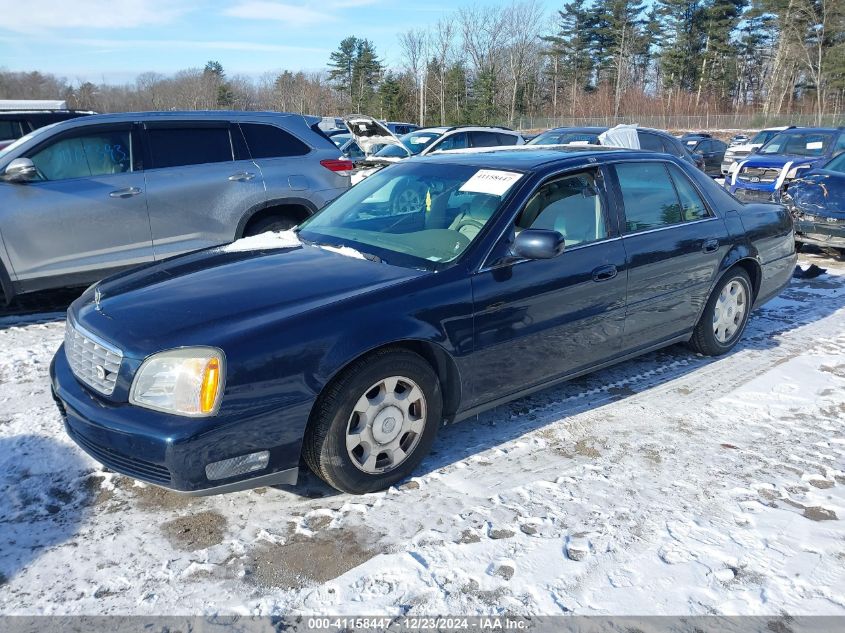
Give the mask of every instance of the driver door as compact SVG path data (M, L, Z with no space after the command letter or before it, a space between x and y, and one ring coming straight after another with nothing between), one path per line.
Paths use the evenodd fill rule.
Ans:
M602 172L596 169L553 177L538 188L519 215L509 236L528 228L557 230L565 236L566 248L560 256L544 260L510 260L506 258L490 262L472 278L475 324L473 366L474 386L473 405L479 405L591 367L618 354L624 325L627 275L625 251L610 222Z
M131 123L86 126L55 136L26 154L38 169L40 180L23 183L3 183L3 198L9 212L5 214L3 227L4 239L18 281L31 288L56 286L45 279L61 276L70 284L82 284L101 278L109 271L154 260L143 174L134 130Z

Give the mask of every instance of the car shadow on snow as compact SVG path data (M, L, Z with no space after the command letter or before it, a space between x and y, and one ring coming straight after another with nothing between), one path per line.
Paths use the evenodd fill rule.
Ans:
M0 437L0 541L0 587L8 583L32 562L51 548L74 539L87 514L93 495L87 474L91 467L73 445L40 435L19 435L10 437Z
M40 323L64 321L68 306L83 293L84 288L67 288L63 289L37 292L16 297L10 304L4 305L0 294L0 330Z

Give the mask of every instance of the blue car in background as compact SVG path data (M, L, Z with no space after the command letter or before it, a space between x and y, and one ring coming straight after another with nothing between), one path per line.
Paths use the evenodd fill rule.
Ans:
M762 202L776 202L780 200L780 192L783 186L803 174L826 163L832 158L845 150L845 128L794 128L776 135L747 159L732 165L724 184L739 200Z

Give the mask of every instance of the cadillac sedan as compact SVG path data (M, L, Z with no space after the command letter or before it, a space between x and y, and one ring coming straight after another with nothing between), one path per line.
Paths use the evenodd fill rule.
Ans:
M741 203L693 166L666 154L586 147L489 150L408 160L372 175L293 231L266 234L126 272L90 287L68 310L66 337L51 366L53 391L70 437L104 466L135 478L189 494L209 494L296 481L301 462L338 490L359 494L387 487L412 473L433 443L438 427L577 376L674 343L686 342L703 355L725 354L740 340L751 310L775 296L789 282L796 260L792 219L781 205Z

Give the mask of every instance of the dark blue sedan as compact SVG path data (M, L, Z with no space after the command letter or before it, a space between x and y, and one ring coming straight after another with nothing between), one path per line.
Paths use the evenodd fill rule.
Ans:
M411 159L373 174L292 232L269 234L154 264L105 280L86 291L68 310L66 338L51 367L53 389L70 436L93 457L115 471L184 493L207 494L296 481L301 460L332 486L355 494L382 489L409 475L432 446L438 427L579 375L681 341L703 354L727 353L741 337L751 309L774 297L789 281L795 264L793 223L784 206L741 203L688 163L665 154L593 148L503 149Z

